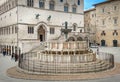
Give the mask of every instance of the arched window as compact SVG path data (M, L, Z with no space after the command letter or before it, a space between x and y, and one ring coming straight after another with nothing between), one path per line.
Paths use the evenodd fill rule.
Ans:
M76 31L77 27L77 24L75 22L73 25L73 31Z
M49 8L50 10L54 10L55 8L55 2L52 0L50 0L49 4Z
M67 2L64 6L64 12L68 12L69 10L69 6Z
M39 8L44 8L45 4L44 0L39 0Z

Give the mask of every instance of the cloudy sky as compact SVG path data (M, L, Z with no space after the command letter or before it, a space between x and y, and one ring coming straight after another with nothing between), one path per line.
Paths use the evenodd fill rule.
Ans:
M107 0L84 0L84 10L86 10L90 8L94 8L93 7L92 5L98 3L106 1Z

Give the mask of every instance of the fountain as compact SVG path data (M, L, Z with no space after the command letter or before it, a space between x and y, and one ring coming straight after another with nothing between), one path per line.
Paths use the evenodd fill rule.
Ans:
M57 75L66 75L79 74L84 73L97 72L104 71L110 69L114 67L114 60L112 55L110 54L102 54L96 55L92 50L88 48L88 44L87 41L76 41L58 42L54 41L56 42L46 42L44 45L48 47L44 47L44 49L37 52L33 52L25 53L21 59L20 57L19 68L19 69L26 73L34 74L38 74Z
M104 71L110 69L114 67L114 62L113 55L109 54L105 55L100 53L96 55L96 53L92 53L94 52L90 49L89 48L88 41L87 41L83 39L79 38L79 36L77 36L71 37L75 40L69 40L68 35L69 32L71 32L71 29L68 29L68 24L69 23L65 22L65 29L61 29L61 33L62 31L65 35L66 41L53 41L45 42L44 45L40 46L41 48L40 50L36 52L32 52L26 53L21 57L20 56L19 65L19 69L26 73L32 74L36 74L43 75L41 74L50 75L69 75L85 73L96 72ZM75 39L76 38L78 39Z

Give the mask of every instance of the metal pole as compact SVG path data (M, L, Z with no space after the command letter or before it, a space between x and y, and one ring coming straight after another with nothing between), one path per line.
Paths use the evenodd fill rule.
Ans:
M16 6L17 6L17 55L18 55L18 57L20 57L20 54L19 54L19 38L18 38L19 37L19 32L18 32L18 0L16 0L17 2ZM20 62L20 59L18 63L18 66ZM16 27L15 27L16 28ZM18 58L19 59L19 58Z

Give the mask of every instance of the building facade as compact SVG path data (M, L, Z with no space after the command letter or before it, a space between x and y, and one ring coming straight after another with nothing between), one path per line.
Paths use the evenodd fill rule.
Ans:
M96 35L95 33L96 38L95 42L101 45L102 46L108 46L115 47L120 46L120 14L119 16L120 12L120 0L108 0L110 1L106 1L101 3L95 4L95 8L94 12L95 16L96 14L95 19L94 18L91 20L90 21L94 20L95 22L96 30ZM90 12L87 14L91 15L89 13L91 13L94 11L88 11ZM94 27L91 27L92 30ZM87 24L85 21L85 25ZM91 22L90 23L91 25Z
M96 43L96 34L95 36L96 32L96 9L94 8L92 9L90 9L84 12L85 16L84 14L84 22L85 26L84 24L85 28L85 33L86 31L89 35L89 40L90 44L92 44Z
M65 27L65 22L69 23L68 24L68 28L73 30L72 31L71 33L75 34L77 33L84 32L84 21L83 0L41 0L0 0L4 2L0 6L0 50L6 49L8 54L17 53L18 51L16 50L19 50L19 53L24 53L29 51L39 45L40 45L40 42L43 42L58 38L61 36L61 29Z

